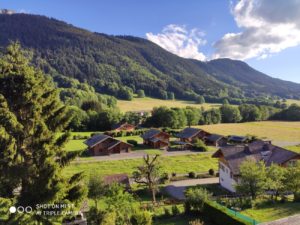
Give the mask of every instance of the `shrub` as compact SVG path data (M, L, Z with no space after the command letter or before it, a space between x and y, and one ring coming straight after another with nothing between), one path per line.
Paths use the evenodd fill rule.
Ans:
M152 223L152 216L150 212L146 211L139 211L132 215L131 220L131 224L134 225L151 225Z
M195 188L191 188L187 190L186 195L186 202L188 202L193 210L199 211L201 212L203 208L205 202L208 201L211 195L206 189L199 187Z
M173 205L172 208L172 214L175 216L180 214L180 211L177 205Z
M172 215L172 214L169 209L170 208L165 207L164 210L164 216L167 217L171 217Z
M191 178L196 178L196 173L194 172L189 172L188 177Z
M208 151L208 148L201 139L197 139L194 144L194 148L197 150L205 152Z
M160 179L161 181L161 183L166 183L170 180L169 175L168 173L163 173Z
M204 224L201 220L197 219L195 220L191 221L190 220L189 225L204 225Z
M208 174L209 172L209 175L213 176L215 173L214 169L210 168L212 169L209 169Z
M174 171L172 174L172 177L176 177L177 175Z
M127 143L134 145L132 146L137 146L138 144L139 143L135 140L127 140Z

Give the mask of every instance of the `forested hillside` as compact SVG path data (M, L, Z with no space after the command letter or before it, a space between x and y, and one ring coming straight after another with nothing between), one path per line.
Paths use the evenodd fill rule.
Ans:
M48 74L55 76L64 76L76 79L81 82L85 82L94 87L97 92L112 95L122 99L130 99L130 94L140 89L144 90L145 95L165 99L175 94L175 98L195 100L200 94L210 101L220 101L224 98L232 99L257 98L262 98L274 95L284 98L300 98L300 84L287 82L272 78L253 69L243 62L223 59L205 62L182 58L170 53L151 42L141 38L126 36L114 36L96 33L77 28L64 22L42 16L23 14L14 14L12 15L0 15L0 46L4 47L11 41L20 40L21 46L34 50L34 63L44 70Z

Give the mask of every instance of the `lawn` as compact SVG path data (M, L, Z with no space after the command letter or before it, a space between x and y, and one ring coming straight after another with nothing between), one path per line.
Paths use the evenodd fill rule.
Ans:
M232 134L239 135L254 135L260 138L265 138L270 140L275 141L276 144L280 144L281 141L283 145L295 145L287 142L300 142L300 122L293 122L271 121L264 121L262 122L255 122L228 124L221 124L198 126L198 127L205 130L209 132L225 135L234 135Z
M64 149L66 149L68 151L80 151L86 149L87 147L83 142L85 141L83 140L70 140L66 145Z
M169 218L161 219L153 221L153 225L189 225L189 222L200 218L195 216L180 215L180 216L173 217ZM205 223L202 225L209 225L209 223Z
M131 101L118 100L117 105L120 109L122 112L133 111L138 111L142 110L146 111L150 111L155 107L163 106L172 107L176 107L183 108L187 106L191 106L199 108L203 107L207 109L214 107L219 107L222 105L218 104L213 104L209 103L201 104L196 104L192 101L172 100L166 100L156 99L147 97L145 98L135 98Z
M300 153L300 145L295 145L297 146L289 146L285 147L285 148L295 152Z
M300 212L300 203L286 202L288 203L275 203L265 204L259 207L242 211L241 213L246 215L258 221L262 222L271 221L282 218L290 216L296 214Z
M292 104L296 104L300 105L300 100L291 99L287 99L287 104L290 104L288 105Z
M125 160L121 160L103 161L94 162L86 161L88 162L81 161L80 163L75 161L68 166L64 171L65 175L70 175L79 172L84 171L88 175L96 172L102 175L125 173L131 175L134 170L140 165L142 164L142 159L129 159ZM170 173L185 174L192 171L199 173L207 172L211 168L216 170L218 165L216 159L211 158L211 154L190 154L192 155L177 156L161 157L162 166L164 171Z

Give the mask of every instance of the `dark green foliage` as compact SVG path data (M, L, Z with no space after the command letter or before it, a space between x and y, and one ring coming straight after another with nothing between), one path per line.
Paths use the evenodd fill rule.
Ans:
M239 106L239 109L242 119L243 122L253 121L257 121L261 120L261 114L260 110L257 106L248 104L243 104Z
M203 115L200 121L201 124L216 124L221 123L221 119L222 119L220 110L218 109L213 109L209 110L205 111L204 110Z
M175 95L174 92L170 92L166 93L168 94L168 99L170 100L174 100L175 99Z
M196 178L196 173L194 172L189 172L188 177L191 178Z
M180 214L180 211L177 205L173 205L172 208L172 212L173 216L176 216Z
M238 108L230 105L229 104L225 104L220 107L220 110L222 118L222 122L225 123L235 123L240 122L242 118L240 114L240 112Z
M197 104L204 104L205 102L205 98L202 96L198 96L195 101Z
M215 174L215 173L214 169L209 169L208 173L210 174L208 175L214 176Z
M283 109L283 110L275 114L272 118L273 119L279 120L294 121L300 121L300 106L295 104L291 104L287 109Z
M144 90L140 89L138 90L137 91L138 98L144 98L145 97L145 93Z
M144 39L128 36L113 36L89 32L59 21L41 16L24 14L16 14L12 15L0 15L0 46L6 46L10 40L19 40L23 46L35 50L34 63L42 69L45 73L53 75L59 74L65 76L75 78L81 82L87 82L94 87L97 92L109 94L124 99L130 100L131 95L127 88L129 88L134 92L139 89L143 89L146 95L163 99L168 99L168 93L173 92L177 99L185 99L196 100L196 96L203 95L207 101L221 102L223 98L228 98L232 104L241 103L241 99L252 99L265 98L269 95L275 95L286 98L300 98L300 85L272 78L253 69L243 62L226 59L213 60L209 62L202 62L195 60L181 58L168 52L151 42Z
M8 47L5 55L0 58L0 154L1 158L0 171L0 196L4 198L14 200L14 205L26 206L30 206L35 210L36 204L66 203L71 202L77 206L79 206L85 194L85 189L83 185L81 173L75 174L71 177L64 177L62 172L63 168L67 165L75 158L77 153L64 151L63 148L69 138L69 133L65 133L58 138L56 133L64 131L71 119L67 107L63 105L59 98L59 94L50 78L46 76L40 71L30 65L30 54L23 51L17 43L13 43ZM50 224L56 222L60 222L62 218L58 216L51 217L42 215L37 216L33 213L19 218L17 214L13 214L6 223L29 224L37 223ZM15 189L21 190L16 196Z

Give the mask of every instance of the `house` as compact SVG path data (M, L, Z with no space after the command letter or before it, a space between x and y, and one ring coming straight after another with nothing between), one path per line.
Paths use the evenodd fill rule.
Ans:
M191 143L196 141L196 139L202 139L202 140L206 137L210 135L211 134L203 130L195 128L186 128L183 130L175 136L179 138L181 142L187 142Z
M218 147L221 146L225 146L227 143L227 138L221 135L216 134L212 134L204 138L205 142L206 145L210 145Z
M228 137L228 142L231 143L236 143L234 144L242 143L246 143L248 139L246 136L242 136L232 135Z
M267 167L272 164L276 164L285 167L288 165L295 163L295 161L300 159L300 155L299 154L271 144L271 142L259 140L246 145L231 145L222 147L211 156L219 159L219 181L222 187L227 189L232 192L235 192L235 186L239 181L239 170L240 166L244 161L248 159L258 161L256 162L263 161Z
M122 141L115 139L110 136L102 134L98 134L100 135L95 135L88 139L84 142L88 147L88 150L90 154L94 156L107 155L118 153L121 153L130 152L132 145Z
M126 122L121 122L112 126L112 131L131 131L135 130L135 126Z
M126 190L130 190L131 189L130 182L129 178L127 174L116 174L112 175L106 176L103 178L103 181L104 185L108 185L108 186L113 184L114 183L120 184L124 186L125 186Z
M142 135L144 145L147 145L153 148L166 149L169 145L169 140L170 136L169 134L157 129L150 129Z

